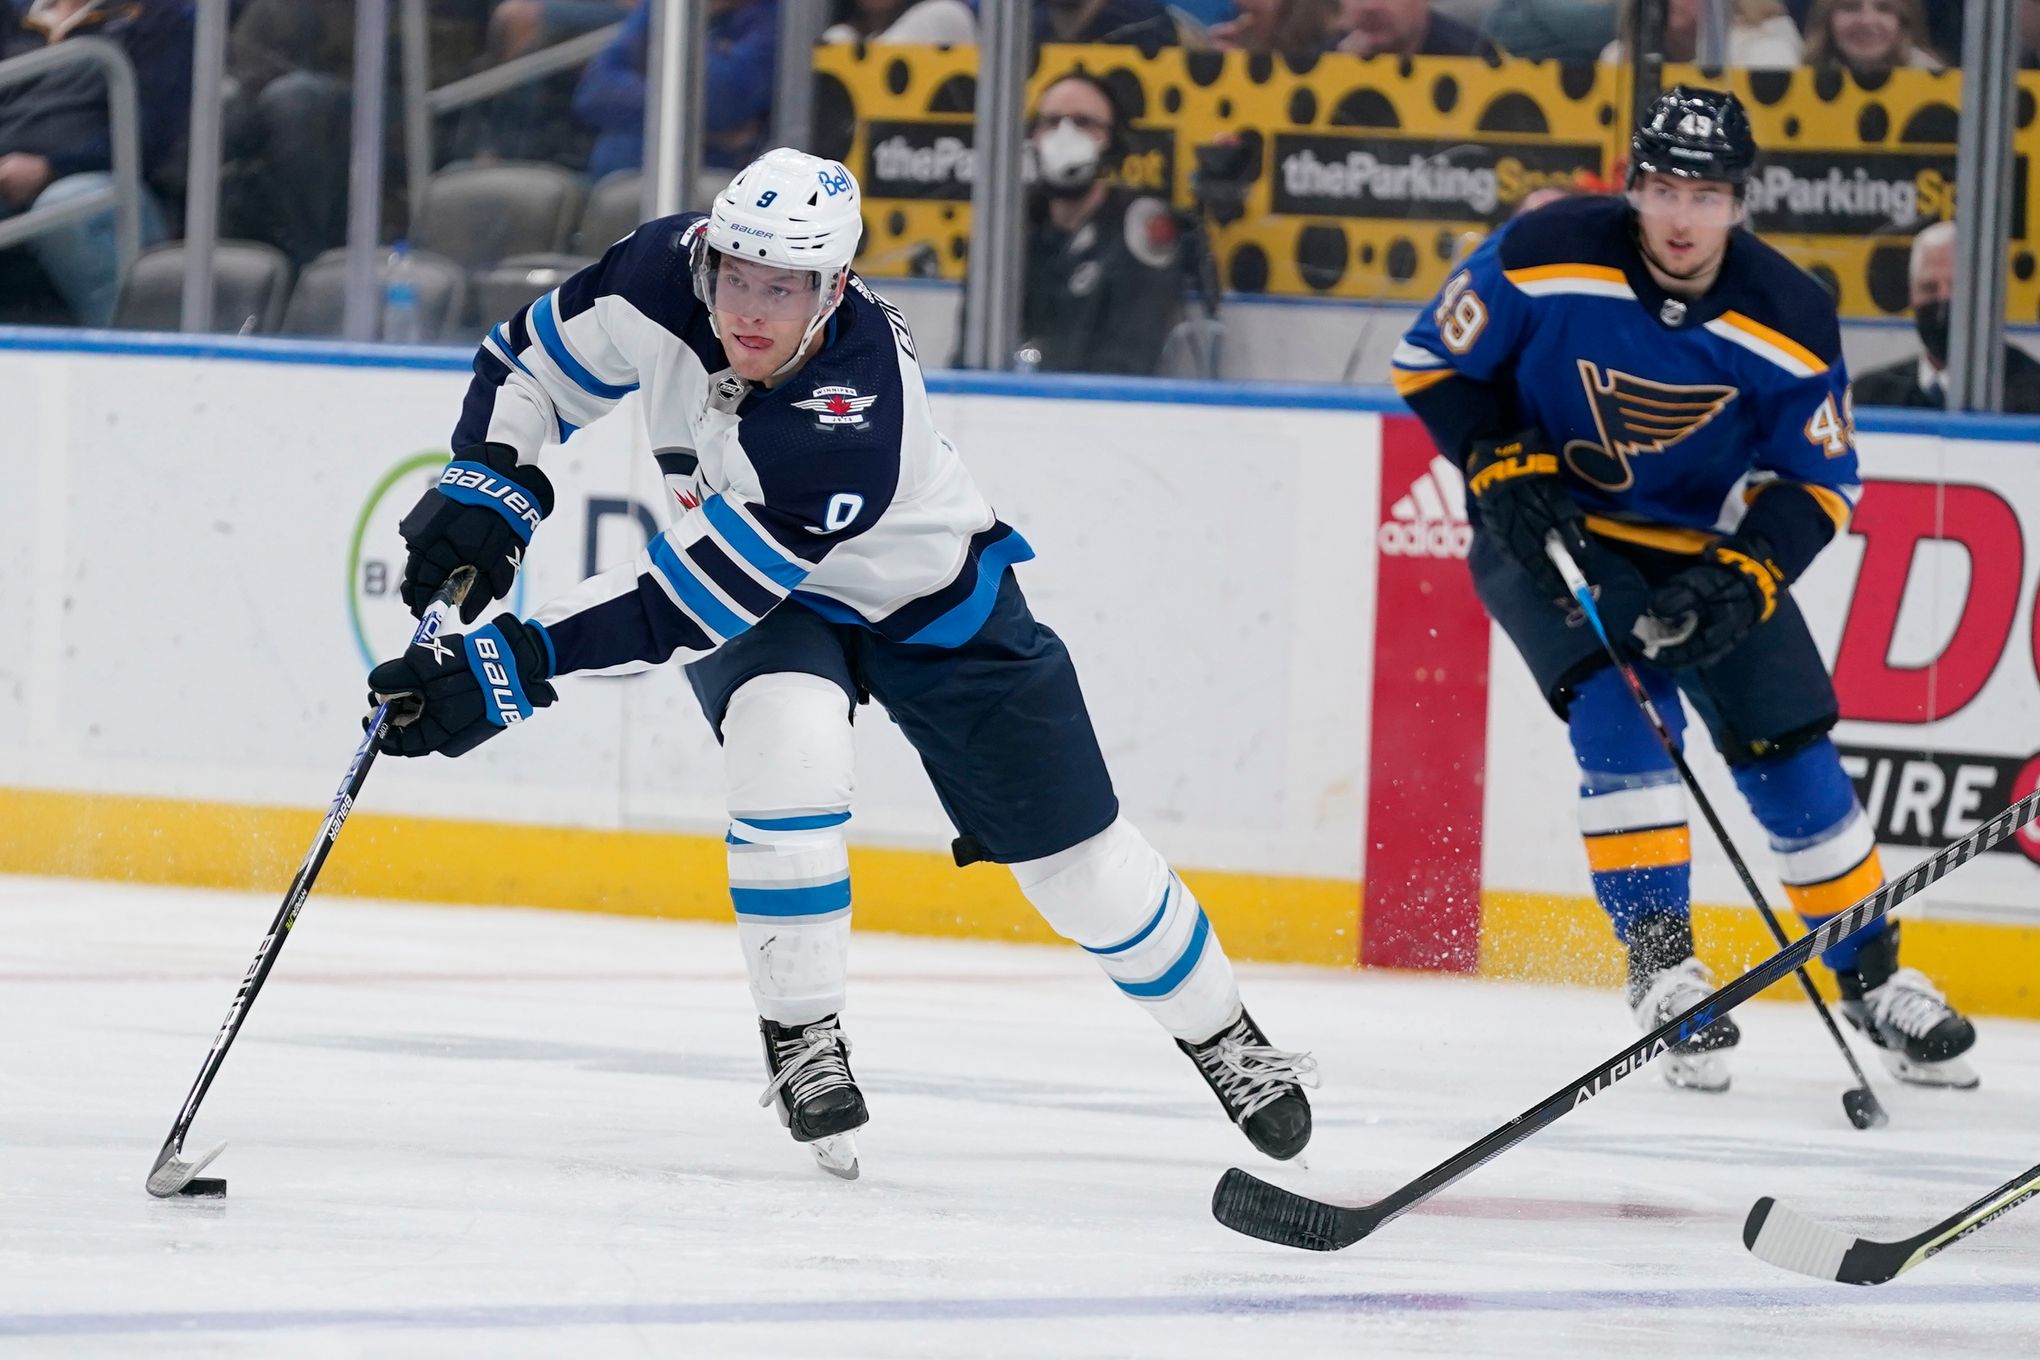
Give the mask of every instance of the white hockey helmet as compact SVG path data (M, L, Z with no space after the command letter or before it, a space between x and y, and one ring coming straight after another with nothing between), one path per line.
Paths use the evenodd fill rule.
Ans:
M773 267L813 272L816 282L815 300L802 341L802 348L839 301L862 234L861 193L853 174L840 163L784 146L767 152L737 174L712 203L705 229L694 239L690 261L696 294L714 313L717 259L719 253Z

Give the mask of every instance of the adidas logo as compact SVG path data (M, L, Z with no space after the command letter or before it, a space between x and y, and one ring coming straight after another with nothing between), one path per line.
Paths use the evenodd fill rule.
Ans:
M1472 533L1464 508L1464 484L1462 472L1443 456L1434 455L1426 472L1412 483L1407 494L1395 501L1377 531L1377 546L1384 555L1410 557L1466 558Z

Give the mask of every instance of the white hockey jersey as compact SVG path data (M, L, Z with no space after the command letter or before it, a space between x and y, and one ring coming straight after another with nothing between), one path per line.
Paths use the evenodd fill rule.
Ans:
M996 518L951 445L935 426L910 333L900 314L853 275L818 350L801 369L772 389L753 389L735 379L691 281L688 246L705 219L690 213L645 224L595 263L490 332L482 346L452 447L463 453L490 442L515 448L520 462L534 462L541 447L604 415L634 390L662 471L689 509L632 563L603 573L536 612L553 652L553 673L626 671L706 655L788 600L903 643L956 647L976 633L990 610L1006 567L1033 556L1023 537Z

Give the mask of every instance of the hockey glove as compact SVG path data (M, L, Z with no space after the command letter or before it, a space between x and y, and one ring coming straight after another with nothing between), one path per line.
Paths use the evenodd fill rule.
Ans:
M438 483L422 497L399 525L408 553L400 594L414 615L420 615L450 573L464 565L476 567L478 580L461 605L461 621L471 624L490 601L508 596L524 551L537 525L554 507L554 491L546 475L534 465L518 465L516 451L506 445L492 443L468 451L448 464Z
M1785 580L1761 540L1730 537L1704 549L1696 563L1673 576L1653 592L1647 614L1637 622L1635 632L1645 656L1653 664L1672 669L1707 666L1726 656L1752 629L1774 615Z
M393 704L393 721L378 748L388 755L417 756L437 752L456 757L556 700L556 691L546 681L551 665L550 646L541 629L505 613L470 634L443 634L410 647L403 656L375 667L368 676L371 706L387 701Z
M1541 596L1569 606L1571 598L1562 578L1544 552L1547 533L1556 531L1577 560L1585 551L1584 515L1560 481L1558 458L1549 451L1543 432L1532 428L1503 440L1476 440L1467 461L1467 488L1481 523L1530 574Z

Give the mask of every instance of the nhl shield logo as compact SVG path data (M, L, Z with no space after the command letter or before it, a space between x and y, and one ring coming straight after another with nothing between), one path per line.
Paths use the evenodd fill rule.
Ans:
M877 394L865 395L848 386L828 385L815 388L812 398L791 403L795 408L815 412L818 426L864 428L867 423L863 413L877 401Z

